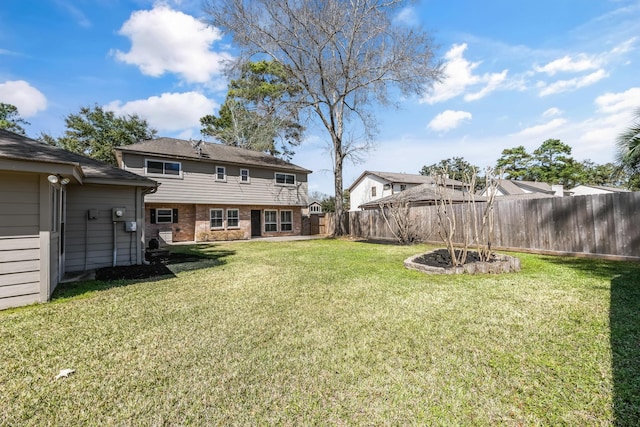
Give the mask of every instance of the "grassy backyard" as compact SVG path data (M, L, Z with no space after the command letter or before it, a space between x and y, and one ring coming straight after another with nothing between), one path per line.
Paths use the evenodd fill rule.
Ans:
M523 272L499 276L429 276L402 268L404 258L427 249L423 246L404 247L337 240L318 240L281 243L255 242L179 247L180 251L200 253L208 258L174 268L174 277L144 281L88 282L60 288L53 303L0 312L0 425L174 424L295 425L321 424L354 425L635 425L640 422L640 264L522 255ZM53 380L63 367L77 370L66 379Z

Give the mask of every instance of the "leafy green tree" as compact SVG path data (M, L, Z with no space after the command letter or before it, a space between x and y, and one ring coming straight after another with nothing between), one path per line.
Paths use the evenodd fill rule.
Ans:
M428 166L424 166L420 171L420 175L434 175L443 170L447 170L448 172L449 178L457 180L463 180L467 176L477 175L479 168L471 164L462 157L455 157L442 160L437 163Z
M308 112L326 131L332 145L330 152L333 163L336 216L341 219L344 212L343 189L343 167L345 159L353 159L369 147L377 130L374 105L393 106L397 97L424 94L433 82L438 81L443 74L441 65L435 61L434 44L429 34L421 29L406 24L397 17L406 5L407 1L357 1L335 0L314 1L232 0L207 0L204 7L211 24L231 36L237 48L240 60L266 56L284 65L290 73L290 81L301 90L294 98L296 108ZM336 223L335 235L342 235L347 231L339 219Z
M420 170L420 175L436 175L446 170L449 178L468 183L472 177L475 177L476 190L483 188L485 183L484 177L479 176L480 168L468 162L462 157L455 157L444 159L431 165L425 166Z
M496 166L496 170L501 171L507 179L518 180L530 180L530 170L533 160L532 156L526 150L524 146L519 146L512 148L503 150L501 156L497 161Z
M129 145L140 141L154 138L157 131L149 127L148 122L137 115L117 116L114 112L106 111L96 104L93 108L83 106L78 114L71 114L64 120L67 128L63 136L56 138L46 134L42 134L40 139L47 143L115 165L117 164L113 148Z
M572 148L568 145L557 139L548 139L541 144L533 153L533 165L530 170L530 177L532 181L546 182L550 184L562 184L566 186L573 186L580 181L581 165L571 157Z
M25 129L21 125L30 125L30 123L20 117L17 107L11 104L4 103L0 103L0 129L5 129L22 135L26 135Z
M289 81L290 72L280 63L275 61L256 61L243 64L240 78L230 82L226 99L219 112L219 116L208 115L201 118L201 134L215 137L226 144L268 153L290 159L293 154L292 148L300 144L304 129L298 119L298 111L289 100L299 92L299 88Z
M640 175L640 107L634 111L632 124L623 132L617 137L617 163L631 176L629 187L633 189L639 189L640 179L637 175Z
M613 163L597 164L588 159L581 163L581 171L580 178L576 184L586 184L616 187L627 187L630 178L624 169Z

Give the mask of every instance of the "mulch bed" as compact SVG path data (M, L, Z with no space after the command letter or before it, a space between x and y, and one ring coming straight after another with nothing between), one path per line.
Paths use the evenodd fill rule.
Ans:
M150 264L146 265L139 265L102 268L96 271L96 280L104 281L144 279L161 276L173 275L173 273L167 266L167 265L201 261L209 258L192 254L176 253L171 253L167 251L160 256L155 256L150 258Z

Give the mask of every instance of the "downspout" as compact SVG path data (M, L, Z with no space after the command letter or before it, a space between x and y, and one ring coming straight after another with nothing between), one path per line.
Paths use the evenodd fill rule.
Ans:
M117 243L116 238L117 240L116 224L117 224L114 220L113 223L113 267L116 267L117 257Z

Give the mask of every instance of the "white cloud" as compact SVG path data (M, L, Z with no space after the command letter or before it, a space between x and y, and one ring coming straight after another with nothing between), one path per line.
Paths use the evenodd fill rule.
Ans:
M539 66L534 66L534 68L537 72L544 73L552 76L559 72L581 72L594 69L598 69L601 65L601 61L595 58L582 54L578 54L576 60L570 56L565 56L555 60L541 67Z
M443 81L434 85L433 92L423 97L420 101L432 104L448 100L464 93L468 87L480 84L486 84L486 86L477 92L469 94L465 96L465 101L475 101L485 96L489 93L497 89L503 83L507 76L508 70L504 70L500 73L486 73L482 75L477 75L472 72L482 63L480 62L471 63L462 56L467 47L467 43L463 44L454 44L450 50L445 54L444 77Z
M401 9L395 19L396 20L405 24L406 25L413 26L419 24L419 19L417 15L416 11L412 6L408 6Z
M20 115L24 118L30 117L47 108L47 100L44 94L24 80L19 80L15 81L7 81L4 83L0 83L0 102L11 104L17 108Z
M83 12L72 4L71 2L63 0L56 0L56 3L61 7L67 10L77 22L77 24L85 28L88 28L92 26L91 22Z
M147 120L150 126L161 131L179 131L194 127L200 126L199 119L203 116L212 113L218 106L215 102L196 92L187 92L185 93L164 93L160 96L153 96L147 99L131 101L123 104L118 100L107 104L104 108L120 115L127 114L136 114Z
M561 127L567 122L566 119L560 118L556 118L544 124L533 126L522 130L512 135L513 136L523 137L534 136L544 136L550 132L555 130Z
M562 114L562 110L559 109L555 107L552 107L543 112L542 116L546 118L551 117L557 116Z
M433 130L438 131L442 131L446 132L459 126L463 121L472 119L472 114L464 111L460 111L446 110L435 117L430 122L427 127Z
M605 113L615 113L640 107L640 87L636 87L626 90L628 91L617 93L607 93L596 98L595 103L598 107L598 111Z
M591 85L609 76L609 75L604 69L598 69L600 70L587 75L567 80L560 80L548 85L543 83L538 85L541 90L539 94L541 96L547 96L553 94L560 93L577 89Z
M152 9L133 12L118 33L131 39L131 49L127 53L117 50L113 53L118 60L138 66L143 74L157 77L167 72L176 73L189 83L205 83L214 76L222 73L225 61L232 59L228 53L210 51L211 45L222 38L220 31L207 25L191 16L160 3Z
M615 55L618 54L623 54L631 51L635 49L635 44L638 39L638 37L633 37L621 43L612 49L610 53Z
M473 101L478 100L482 98L502 85L505 80L507 76L508 70L504 70L500 73L491 73L493 74L483 76L483 80L486 79L487 85L478 92L468 94L464 96L465 101Z

